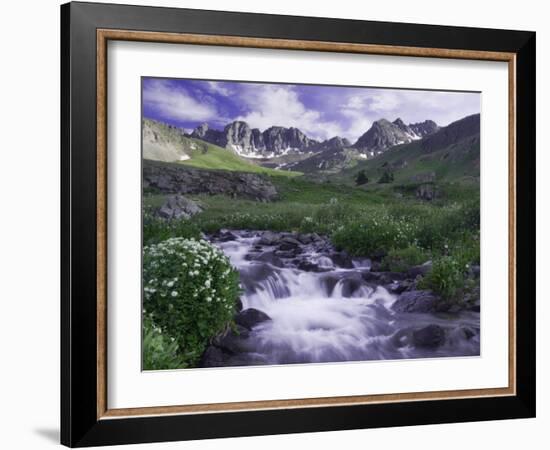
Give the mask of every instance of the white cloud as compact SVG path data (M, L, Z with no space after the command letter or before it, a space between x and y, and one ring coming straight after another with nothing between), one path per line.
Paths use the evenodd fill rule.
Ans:
M310 137L320 140L326 139L342 133L337 123L323 121L321 112L306 108L300 100L296 91L291 86L271 85L245 86L240 94L240 98L244 103L249 112L236 119L246 121L251 127L263 130L273 126L296 127Z
M208 81L207 84L208 90L212 93L221 94L219 95L228 96L232 94L231 90L222 84L223 83L212 81Z
M169 82L162 80L152 80L147 83L143 92L143 101L149 106L153 108L162 116L167 119L179 120L184 121L188 120L199 121L219 120L219 115L215 106L207 103L198 101L194 98L190 96L183 90L172 87Z
M355 140L369 128L375 120L383 118L392 121L399 117L406 123L420 122L429 119L433 120L441 126L445 126L468 115L480 112L480 96L475 93L406 90L377 89L353 89L346 95L342 97L339 107L339 112L349 120L345 133L350 140Z

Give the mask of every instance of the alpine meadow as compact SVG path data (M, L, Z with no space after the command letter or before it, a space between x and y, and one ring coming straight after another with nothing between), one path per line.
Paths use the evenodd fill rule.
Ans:
M295 364L470 356L480 356L480 93L465 92L144 77L142 81L142 225L143 229L142 364L144 370Z

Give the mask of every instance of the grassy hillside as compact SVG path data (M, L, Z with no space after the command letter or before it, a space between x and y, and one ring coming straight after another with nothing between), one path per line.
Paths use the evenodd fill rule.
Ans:
M442 148L429 151L422 145L422 141L416 141L412 143L394 147L377 157L369 160L359 162L356 166L350 169L346 169L330 178L336 182L353 183L358 172L364 170L370 184L376 183L387 170L394 175L394 184L406 184L419 182L416 177L431 173L435 174L435 181L442 182L454 182L459 181L476 183L479 179L480 149L480 142L479 135L474 135Z
M440 184L444 183L479 184L480 166L480 114L475 114L456 121L421 140L397 146L392 148L375 158L358 163L356 167L345 170L333 177L333 181L353 183L358 173L363 170L369 181L366 186L380 186L378 180L391 174L392 182L387 184L398 185L413 185L428 181Z
M291 177L301 176L301 173L297 172L284 171L272 169L260 166L237 155L230 150L221 148L212 144L196 139L186 138L195 143L195 148L189 152L190 159L178 163L193 167L205 169L215 169L235 171L261 173L274 176Z
M176 127L148 119L142 120L142 142L143 158L157 161L172 162L187 159L189 154L197 144L185 137L182 130Z
M153 120L143 119L143 158L158 161L181 164L197 168L259 173L276 176L289 177L301 176L300 172L281 171L263 167L241 157L231 151L203 141L185 136L182 130Z
M291 166L291 170L295 170L307 173L336 173L346 168L351 168L356 166L357 162L361 160L360 154L357 150L350 148L345 148L343 149L327 149Z

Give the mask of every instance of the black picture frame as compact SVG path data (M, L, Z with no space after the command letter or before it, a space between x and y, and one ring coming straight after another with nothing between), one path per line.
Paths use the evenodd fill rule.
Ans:
M61 5L61 358L61 444L73 447L321 431L534 417L536 408L535 387L535 32L273 15L87 3L78 2ZM516 54L516 237L516 395L511 396L365 404L219 413L146 416L111 419L98 418L97 367L98 356L97 309L97 215L96 62L98 29L132 30L297 40L504 52Z

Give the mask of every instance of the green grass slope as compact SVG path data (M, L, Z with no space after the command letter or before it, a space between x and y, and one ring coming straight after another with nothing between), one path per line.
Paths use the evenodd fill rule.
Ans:
M197 139L186 138L195 143L195 148L188 153L190 159L178 162L181 164L197 168L208 169L214 169L247 172L262 173L273 176L292 177L300 176L302 173L278 170L260 166L251 161L248 161L240 157L231 151Z
M212 169L244 172L263 173L268 175L286 177L294 177L303 175L299 172L284 171L263 167L239 156L231 151L203 141L185 136L180 129L149 119L143 119L143 159L181 164L202 169Z
M436 182L455 182L478 183L480 173L480 138L479 133L474 131L471 135L458 137L454 140L444 139L440 136L434 135L434 139L426 139L395 147L372 159L358 162L354 168L346 169L330 178L333 182L353 183L359 171L364 170L370 185L375 184L386 171L393 173L394 179L394 184L412 184L420 182L423 176L434 173Z

